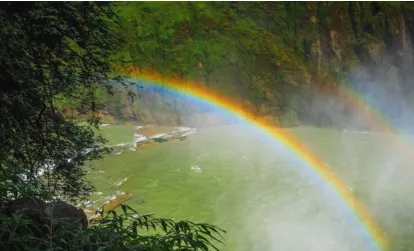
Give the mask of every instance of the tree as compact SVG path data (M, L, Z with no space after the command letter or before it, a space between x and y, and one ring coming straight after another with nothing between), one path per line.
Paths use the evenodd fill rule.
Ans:
M31 233L40 225L36 221L39 217L31 218L22 213L10 213L5 202L18 197L26 198L35 197L36 201L62 199L68 201L78 201L89 195L93 188L85 178L86 170L85 161L101 157L107 150L103 147L104 139L95 136L92 126L98 126L99 120L96 114L97 107L107 96L102 91L112 92L112 87L127 86L122 79L114 76L113 68L116 49L120 41L110 28L116 19L109 3L81 2L42 2L20 3L8 2L0 4L0 95L0 207L0 246L2 250L100 250L104 249L117 250L207 250L214 245L207 239L222 230L207 224L196 224L189 222L176 222L166 219L159 219L142 216L125 205L121 205L119 211L99 212L102 217L94 220L89 228L83 230L77 222L68 222L56 229L50 226L34 235ZM81 111L88 116L87 125L62 114L62 108L68 105ZM44 211L35 211L45 217L55 217ZM155 232L147 232L150 227ZM120 94L128 94L127 90Z
M108 3L47 2L19 3L5 2L0 5L0 35L2 39L0 47L0 139L2 143L0 147L0 169L2 180L2 198L6 198L7 192L20 182L27 182L28 194L35 195L59 196L71 200L81 199L93 189L84 178L85 172L83 165L87 160L99 157L103 150L98 150L103 139L96 137L89 126L81 125L62 116L57 107L62 98L75 102L90 114L89 119L90 124L96 124L98 120L94 113L96 107L94 90L103 87L110 91L110 84L112 65L108 59L112 55L117 42L109 29L107 20L114 16Z

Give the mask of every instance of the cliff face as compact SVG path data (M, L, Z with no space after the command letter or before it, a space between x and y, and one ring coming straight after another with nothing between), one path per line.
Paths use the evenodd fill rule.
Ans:
M121 31L126 42L117 56L129 65L138 68L144 72L153 71L168 77L192 81L196 85L201 82L213 90L240 100L247 107L252 107L256 114L262 115L279 124L287 126L303 123L338 126L346 122L357 127L369 127L364 121L365 106L373 107L380 113L399 123L411 124L410 100L413 95L412 76L413 69L414 7L411 3L371 2L309 2L195 3L130 3L117 6L117 10L124 25ZM167 97L161 92L143 91L137 95L139 100L132 106L125 102L120 107L124 117L150 122L175 121L182 124L193 113L200 114L206 111L188 111L186 101L176 97ZM356 101L365 105L356 109L354 105Z
M330 65L323 68L331 72L330 76L342 76L338 81L332 81L337 94L330 97L348 96L348 103L352 102L352 99L357 99L371 108L400 124L411 123L412 114L409 104L413 91L412 81L413 67L413 53L412 49L413 33L413 7L411 3L361 2L333 3L327 6L330 21L323 36L326 41L324 53L321 49L314 57ZM352 111L350 105L344 104L344 111L360 117L368 110L363 107ZM341 82L341 88L336 87Z

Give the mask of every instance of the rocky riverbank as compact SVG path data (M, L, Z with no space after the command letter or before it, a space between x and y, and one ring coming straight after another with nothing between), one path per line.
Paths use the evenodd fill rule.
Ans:
M198 131L194 128L186 127L172 127L152 125L148 125L144 126L137 126L136 132L134 134L131 142L122 143L115 145L111 146L113 150L113 154L121 154L125 150L135 151L141 149L149 148L162 143L171 142L180 142L185 140L191 135L195 134ZM103 124L103 126L112 126L109 124Z

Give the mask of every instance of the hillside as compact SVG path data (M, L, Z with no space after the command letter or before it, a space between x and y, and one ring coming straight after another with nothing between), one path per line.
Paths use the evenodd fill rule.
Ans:
M411 3L385 2L239 2L190 2L158 3L148 2L134 3L117 3L115 8L119 18L118 24L113 24L116 34L122 38L115 60L119 64L139 72L155 72L166 77L190 81L195 85L203 85L239 101L249 108L282 126L292 126L300 124L312 124L322 126L339 126L370 127L364 121L364 107L355 109L354 104L356 100L377 110L381 114L399 124L411 124L412 112L407 110L413 91L411 84L413 64L413 26L414 7ZM103 113L120 118L148 123L169 124L186 124L190 116L184 107L189 107L182 98L145 88L133 89L139 99L132 105L127 99L125 89L119 89L113 97L103 99ZM196 112L197 116L204 112Z

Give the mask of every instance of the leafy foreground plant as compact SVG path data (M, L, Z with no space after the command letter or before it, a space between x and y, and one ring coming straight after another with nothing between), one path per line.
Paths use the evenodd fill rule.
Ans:
M98 107L96 90L104 90L111 95L114 82L125 87L125 82L113 73L113 56L122 40L114 33L109 24L117 24L117 19L112 10L112 3L82 2L5 2L0 5L0 81L0 250L206 250L219 240L215 235L221 231L213 226L188 222L176 222L164 219L152 219L138 214L129 207L121 205L121 215L114 211L100 213L101 219L94 220L89 228L63 217L57 218L40 205L59 200L75 203L88 197L93 190L86 177L85 162L101 157L107 150L101 147L106 141L94 133L91 126L99 126ZM21 197L37 198L39 209L30 211L33 207L23 207L30 212L6 212L8 202ZM88 118L87 124L79 122L79 118L66 115L63 110L73 105L79 112Z
M105 212L102 209L96 212L96 217L90 221L90 228L84 229L79 222L68 223L64 221L59 222L59 228L53 229L49 226L42 226L48 228L48 233L41 235L39 227L32 221L24 217L23 214L14 214L13 217L5 217L5 215L1 215L0 220L0 230L1 250L138 250L142 251L149 250L208 250L213 249L218 250L215 244L222 243L224 230L205 223L200 224L187 221L182 221L176 222L170 219L154 218L149 215L141 215L130 207L124 204L121 204L113 210ZM55 222L54 227L59 219L54 219Z

